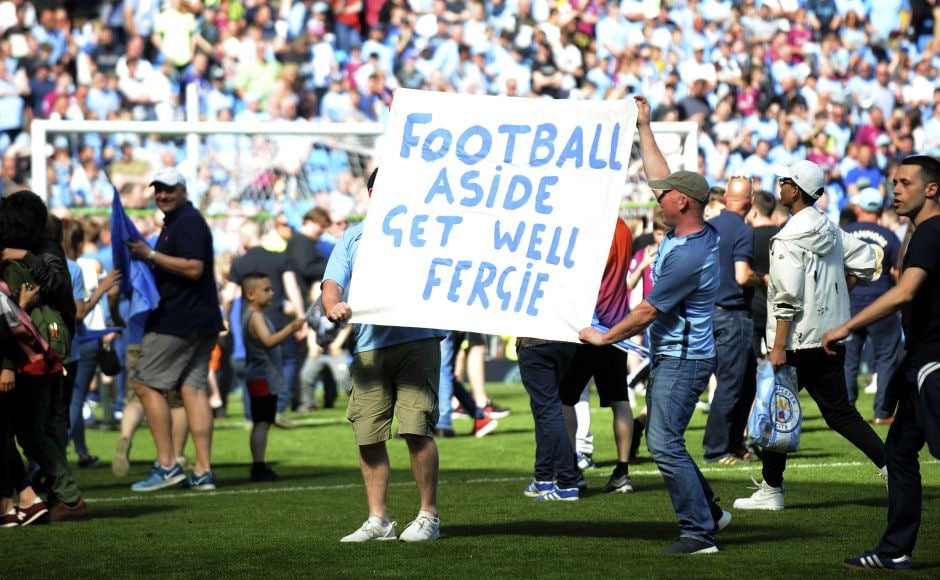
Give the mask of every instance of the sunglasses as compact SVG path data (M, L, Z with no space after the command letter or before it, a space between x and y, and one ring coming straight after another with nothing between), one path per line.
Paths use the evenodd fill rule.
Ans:
M789 178L782 177L778 179L778 182L781 187L782 186L786 184L788 184L795 185L795 181L794 183L793 180Z

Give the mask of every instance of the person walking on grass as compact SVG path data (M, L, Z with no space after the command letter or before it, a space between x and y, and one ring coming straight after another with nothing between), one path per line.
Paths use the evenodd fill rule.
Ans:
M680 524L680 538L665 550L675 554L705 554L718 552L713 535L730 523L731 514L718 507L713 491L687 450L684 436L699 397L703 393L714 370L716 353L711 318L718 290L718 233L704 218L704 209L709 197L709 186L704 176L688 171L671 172L650 128L650 106L644 97L635 97L638 109L637 127L644 170L651 188L660 191L657 201L663 210L663 220L671 227L660 246L653 268L654 287L643 301L604 334L591 327L580 330L580 340L597 345L610 345L650 329L653 363L648 390L647 446L656 464L662 473Z
M898 214L910 218L915 228L904 255L901 274L898 283L846 322L826 332L822 339L822 348L831 356L838 357L837 343L853 332L901 312L906 341L906 355L893 376L888 388L889 394L899 399L898 409L888 433L885 449L888 472L888 524L878 545L871 551L845 560L843 564L847 568L893 570L912 568L912 556L921 522L923 494L918 456L926 443L932 456L940 459L940 254L937 250L940 245L940 161L933 157L917 155L903 159L894 176L894 205Z
M90 515L67 461L64 435L67 429L68 406L64 389L64 366L70 354L71 338L75 333L76 308L65 258L60 242L54 241L47 230L48 211L41 198L31 191L20 191L0 200L0 260L3 279L16 300L23 283L40 287L39 300L29 314L55 355L50 361L43 360L40 364L16 365L11 358L13 352L3 351L1 357L0 392L12 392L14 430L17 440L27 456L39 466L48 489L49 520L57 521L89 519ZM42 507L34 501L33 507Z
M712 321L717 356L715 372L717 387L709 408L703 441L704 462L730 466L753 458L747 447L744 435L747 419L756 391L756 358L749 353L753 340L753 323L750 316L750 301L753 287L764 285L763 279L752 272L754 232L744 220L753 203L752 183L749 177L736 176L729 179L723 198L724 207L719 214L707 221L719 232L719 289Z
M617 462L608 482L603 489L603 493L632 493L634 489L629 474L629 467L634 423L627 385L627 353L612 345L599 347L583 344L578 345L572 361L562 379L559 387L564 418L573 450L578 448L577 433L580 426L576 406L582 400L592 378L599 396L601 407L610 407L613 417L613 430L617 454ZM595 308L595 316L602 325L614 325L629 313L629 288L627 282L627 272L632 254L633 237L625 222L618 217Z
M250 475L251 481L276 481L280 478L265 462L265 454L270 427L276 419L278 396L287 390L279 345L290 337L306 323L302 318L295 319L279 330L275 330L273 322L263 312L275 298L271 279L263 273L251 272L241 276L241 291L247 306L242 313L242 323L246 353L245 374L250 401L253 424L250 437L252 464Z
M393 415L398 419L398 433L405 439L409 452L412 470L420 496L420 509L416 517L397 538L408 543L438 539L440 522L437 509L439 458L434 436L438 417L438 387L440 367L440 341L444 335L442 331L430 329L354 324L355 341L354 358L350 368L352 384L346 417L352 424L360 456L360 465L366 489L369 517L358 530L342 538L340 542L359 542L396 539L396 522L388 520L387 495L391 467L385 442L392 438L391 427ZM353 312L346 300L363 228L362 222L347 230L332 252L324 275L321 300L328 318L333 321L349 320ZM378 168L370 175L367 185L370 198L377 175Z
M785 364L795 367L799 388L805 388L816 402L827 424L863 452L879 469L884 478L885 455L883 442L849 402L845 386L844 364L846 347L842 344L832 346L835 356L828 356L822 349L822 335L825 330L849 319L849 291L858 279L871 280L876 268L875 253L869 245L842 231L813 206L824 192L824 173L818 165L809 161L799 161L788 167L778 169L781 202L793 216L772 240L768 292L767 344L772 347L767 356L775 371ZM762 480L753 495L735 500L733 508L745 510L780 510L784 508L783 476L788 455L765 449L762 456Z
M859 328L852 333L851 339L846 345L845 376L849 401L854 406L858 398L858 377L865 343L869 338L875 363L873 373L877 375L872 424L879 425L891 425L897 401L887 394L887 386L900 361L904 343L899 313L894 313L869 326ZM857 221L845 226L845 231L860 240L872 246L879 262L872 280L868 282L859 282L850 293L850 312L855 315L883 294L895 286L897 277L896 267L900 250L901 242L893 232L879 224L884 207L884 197L879 189L867 188L860 192L855 210Z
M208 370L211 353L223 328L221 312L214 276L214 257L211 233L206 221L188 199L185 179L176 168L163 168L155 174L152 183L156 205L164 214L164 224L154 249L142 240L127 242L134 259L147 261L152 264L160 301L159 306L149 315L135 375L135 388L144 409L157 451L157 462L146 479L132 485L132 491L147 492L174 486L186 481L187 488L203 491L215 490L216 482L211 467L211 449L213 417L208 397ZM174 453L171 417L167 397L169 391L177 391L181 394L196 452L194 469L188 480Z

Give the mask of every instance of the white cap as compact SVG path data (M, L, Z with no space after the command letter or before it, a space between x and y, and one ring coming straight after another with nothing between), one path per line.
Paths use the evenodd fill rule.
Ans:
M186 185L185 179L181 173L176 168L168 167L164 167L155 173L150 184L151 185L158 183L169 186L174 187L178 185Z
M775 172L778 176L792 179L797 186L811 197L817 199L822 195L825 182L824 172L816 163L806 160L799 161L787 167L776 167Z

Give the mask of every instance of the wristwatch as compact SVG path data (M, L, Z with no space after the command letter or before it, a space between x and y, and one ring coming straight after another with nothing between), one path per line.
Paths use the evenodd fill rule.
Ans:
M155 250L151 250L146 259L150 262L154 263L157 252Z

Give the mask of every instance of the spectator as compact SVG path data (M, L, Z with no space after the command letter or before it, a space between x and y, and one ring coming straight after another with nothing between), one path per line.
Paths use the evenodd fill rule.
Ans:
M873 371L877 376L877 386L872 423L877 425L892 424L896 402L888 390L888 384L899 362L903 348L900 318L896 316L889 316L871 325L859 328L852 333L851 340L846 343L845 372L849 402L854 406L858 397L858 378L863 346L869 341L874 357L875 365ZM855 211L857 221L843 228L852 236L868 244L874 249L878 262L872 281L860 281L850 292L850 309L852 317L893 288L898 275L895 268L900 251L900 242L891 231L878 224L885 204L881 192L874 188L866 188L860 192Z
M214 279L214 260L211 235L204 219L187 199L186 181L177 169L167 168L155 174L152 183L156 205L164 214L164 224L155 249L141 241L129 242L133 258L150 262L154 268L155 280L161 297L159 306L150 316L140 350L135 387L146 414L157 450L158 460L147 479L132 485L133 491L149 491L174 486L186 480L188 487L197 490L215 490L216 482L211 467L212 412L208 400L208 365L211 352L223 327ZM173 452L170 417L165 391L177 391L181 393L196 451L196 460L192 474L187 479Z
M874 252L865 244L840 231L812 206L824 191L824 175L820 167L808 161L802 161L781 170L780 189L781 203L794 215L772 240L771 254L780 257L771 260L768 289L768 316L767 343L771 348L767 358L776 371L786 363L795 368L800 386L806 389L818 404L827 424L865 453L885 477L884 445L849 403L843 384L845 348L841 345L835 348L837 357L826 356L821 347L821 330L849 317L848 286L860 279L870 279L875 270ZM763 453L763 480L752 496L735 500L734 507L743 510L779 510L784 508L783 473L786 467L787 454L765 449Z
M939 237L937 191L940 174L940 163L932 157L915 156L903 161L896 174L894 192L898 213L911 219L916 227L908 245L898 286L882 295L876 301L841 325L826 332L822 340L823 347L829 355L839 354L833 343L845 338L853 331L876 323L879 319L892 316L901 308L907 343L907 355L893 378L894 390L901 398L896 421L891 425L886 444L886 456L888 463L888 525L878 545L871 551L844 561L845 567L854 568L900 570L912 568L911 556L915 546L922 516L922 489L918 456L925 443L933 457L940 457L940 419L937 415L939 380L937 355L940 343L937 276L938 260L937 245Z
M647 444L655 462L663 474L680 526L680 538L667 549L667 553L684 554L716 553L714 533L730 524L731 514L720 509L714 501L714 493L685 448L684 433L698 398L704 391L715 366L715 350L710 318L718 288L718 235L714 228L704 221L704 207L708 199L708 184L701 175L686 171L671 174L650 128L650 108L644 97L637 97L638 112L637 125L644 168L651 188L662 191L658 198L665 221L673 227L661 245L654 270L655 285L650 295L604 334L593 328L582 329L581 340L597 345L612 344L650 328L651 350L655 365L648 390Z
M443 334L436 330L362 325L355 325L356 343L352 372L352 391L347 416L353 424L369 506L369 517L358 530L344 537L341 542L360 542L395 538L395 524L388 520L386 495L390 470L385 441L391 438L392 414L398 416L400 433L406 441L420 498L420 509L417 517L398 538L409 543L438 539L440 522L437 510L438 450L433 437L438 413L436 396L440 350L438 343ZM362 231L361 224L348 229L332 254L324 277L322 301L327 317L334 322L350 319L351 311L346 298ZM377 175L377 169L369 176L368 187L370 195ZM365 369L384 369L385 378ZM414 361L406 365L397 364L402 360Z

